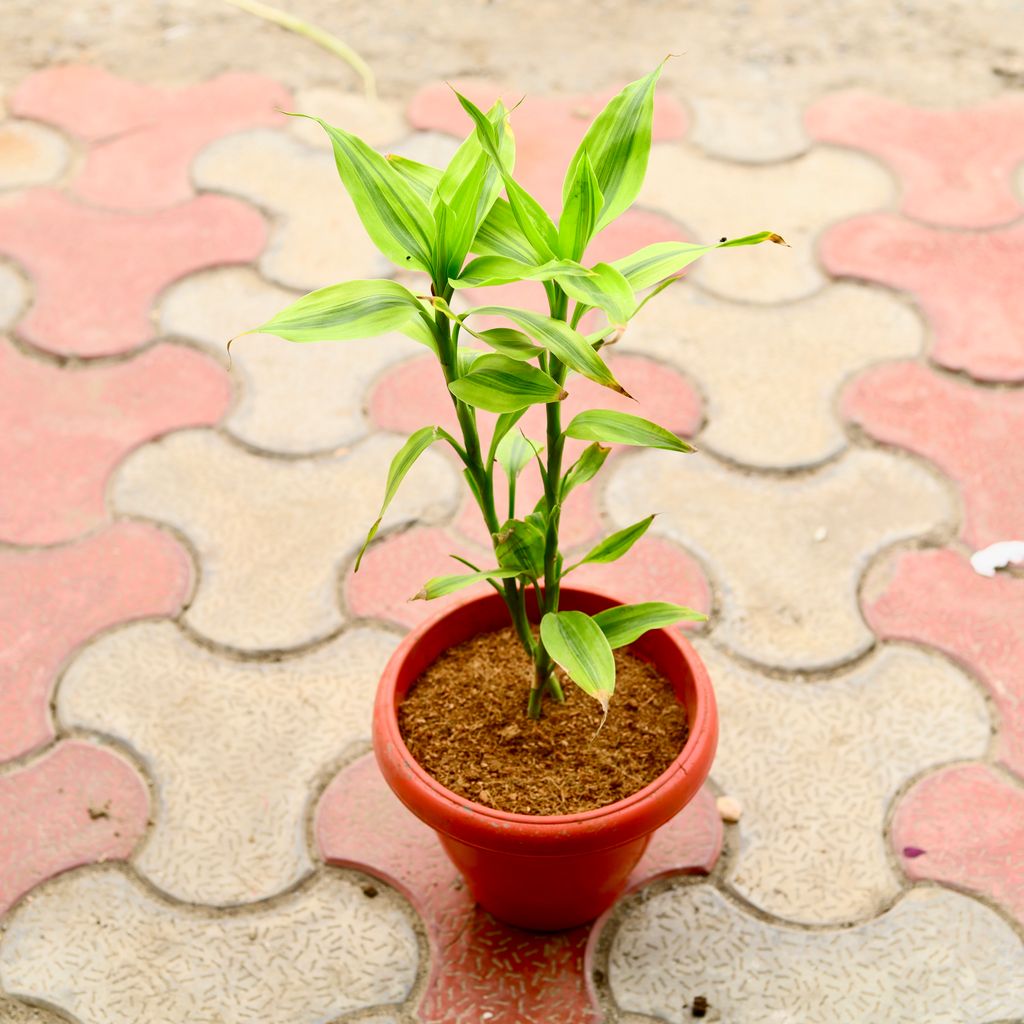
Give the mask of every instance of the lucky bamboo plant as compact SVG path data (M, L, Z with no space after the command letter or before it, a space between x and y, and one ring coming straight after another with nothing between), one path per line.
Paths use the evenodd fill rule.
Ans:
M650 299L673 281L680 270L710 250L783 239L767 231L710 245L672 242L653 244L614 262L585 265L590 240L630 206L641 188L650 152L654 94L661 67L619 92L593 121L567 169L558 223L513 177L514 141L507 110L499 101L486 113L457 93L473 129L444 170L394 155L384 158L356 136L317 119L331 140L340 177L372 242L399 268L429 276L429 294L418 294L394 280L355 280L314 291L254 330L297 342L358 339L398 329L424 345L436 356L456 413L460 438L437 426L425 426L411 435L391 462L382 506L356 561L356 570L399 486L419 456L436 441L449 445L463 465L463 474L493 541L494 565L484 569L458 558L470 572L431 578L416 597L430 600L485 580L505 599L516 634L536 666L526 710L539 718L544 698L564 699L554 665L606 710L616 682L613 649L630 643L650 629L704 617L686 607L660 602L620 606L593 616L559 609L560 582L580 564L618 560L647 531L653 516L612 534L569 565L559 543L560 511L569 493L598 474L613 443L688 452L695 450L671 431L635 415L600 408L582 412L563 426L561 410L568 374L579 374L622 395L627 394L600 355ZM452 304L456 291L523 281L543 282L549 314L492 304L458 311ZM538 466L545 493L535 507L517 516L516 481L533 462ZM539 403L546 407L546 439L529 440L517 425L527 409ZM499 514L494 494L497 466L508 478L507 516ZM592 442L570 466L562 465L566 438ZM533 587L541 615L538 636L531 630L525 593ZM581 333L583 316L593 309L603 323ZM480 328L481 316L499 317L515 326ZM497 415L482 431L483 413Z

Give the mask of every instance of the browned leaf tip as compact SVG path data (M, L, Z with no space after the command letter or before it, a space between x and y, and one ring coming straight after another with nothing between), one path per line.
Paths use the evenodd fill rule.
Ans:
M776 233L770 233L767 240L790 248L789 243L785 241L783 237Z

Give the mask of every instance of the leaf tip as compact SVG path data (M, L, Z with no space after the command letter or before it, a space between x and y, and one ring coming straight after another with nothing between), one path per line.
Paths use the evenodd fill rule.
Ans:
M565 400L569 396L568 390L562 389L556 400L560 402Z
M768 234L767 240L775 244L791 247L782 236L773 232Z

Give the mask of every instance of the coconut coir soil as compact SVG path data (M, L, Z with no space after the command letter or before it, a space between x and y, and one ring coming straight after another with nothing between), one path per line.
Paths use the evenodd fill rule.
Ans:
M621 649L615 652L617 679L608 717L600 731L601 713L597 702L564 679L565 704L546 700L541 721L526 718L526 699L534 670L511 628L478 636L445 652L419 677L398 709L401 736L422 768L449 789L476 802L509 812L544 815L577 813L603 806L632 794L658 777L677 756L688 736L687 714L667 679L647 663Z

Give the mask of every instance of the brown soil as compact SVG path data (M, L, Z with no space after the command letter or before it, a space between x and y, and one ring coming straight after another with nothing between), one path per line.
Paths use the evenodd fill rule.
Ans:
M526 718L526 701L533 667L511 628L478 636L444 653L416 682L399 708L399 726L404 740L418 763L447 788L476 802L504 811L543 815L579 813L617 801L644 787L665 771L680 751L688 735L687 715L667 679L647 663L624 651L616 651L616 690L603 728L598 703L566 680L564 705L546 701L541 721Z

